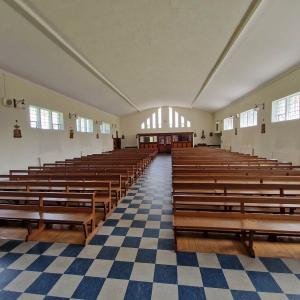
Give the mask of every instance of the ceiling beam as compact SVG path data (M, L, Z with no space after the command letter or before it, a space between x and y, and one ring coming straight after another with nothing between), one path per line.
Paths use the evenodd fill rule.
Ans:
M127 96L111 81L104 75L81 53L73 46L56 30L45 19L36 10L23 0L4 0L8 5L21 15L34 26L64 51L78 63L103 83L114 92L120 96L123 100L137 111L141 110L135 105L131 99Z
M241 34L251 18L252 17L259 6L261 4L262 0L252 0L248 8L244 14L236 28L228 41L220 55L210 71L207 76L205 80L201 86L198 92L194 98L191 105L193 106L196 102L200 96L203 91L206 87L227 55L234 44Z

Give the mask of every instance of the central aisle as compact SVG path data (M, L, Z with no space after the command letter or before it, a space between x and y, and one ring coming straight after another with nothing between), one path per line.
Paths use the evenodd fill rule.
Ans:
M213 300L220 299L224 300L235 299L253 300L260 299L299 299L300 289L300 261L292 259L266 258L258 258L254 259L244 256L213 254L174 252L174 244L172 226L171 187L171 157L166 155L158 155L133 187L88 246L57 243L11 241L0 241L0 299L67 299L140 300L154 299L159 300L199 300L204 299Z

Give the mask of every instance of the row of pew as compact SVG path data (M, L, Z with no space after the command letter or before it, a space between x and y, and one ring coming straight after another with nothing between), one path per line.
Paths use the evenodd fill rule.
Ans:
M144 171L156 155L157 151L149 150L127 149L125 150L117 150L105 153L89 155L52 163L46 163L42 166L30 166L26 169L10 170L8 174L0 175L0 219L4 225L11 221L23 224L27 229L26 240L38 239L39 234L47 227L58 224L69 229L80 228L83 234L82 243L87 244L97 231L97 226L106 219L130 187Z
M274 240L279 236L300 236L300 166L295 166L291 163L244 154L236 153L216 148L200 147L185 149L172 149L173 209L174 216L173 221L176 249L178 236L195 232L201 232L206 235L211 232L216 233L233 233L239 236L250 256L255 257L254 240L257 235L266 235L269 239Z

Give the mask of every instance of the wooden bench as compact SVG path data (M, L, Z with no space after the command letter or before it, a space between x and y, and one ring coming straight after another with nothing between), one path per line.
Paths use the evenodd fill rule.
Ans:
M229 194L260 195L300 195L300 184L272 183L260 184L252 183L213 183L191 182L173 182L173 195L178 194L214 194L225 195Z
M127 190L129 187L130 178L124 173L126 175L119 175L118 173L112 174L102 174L80 173L72 173L68 174L51 172L52 173L47 173L18 175L9 175L5 176L0 174L0 179L2 178L8 180L16 181L17 180L21 180L25 181L29 180L50 181L68 181L66 180L73 181L111 181L112 192L116 193L116 198L119 199L124 195L126 195Z
M233 168L227 167L216 167L206 168L206 169L199 166L185 165L181 166L173 166L172 171L173 174L178 173L183 173L198 174L221 173L225 174L240 173L248 174L257 173L275 174L292 175L299 176L300 174L299 170L296 169L298 168L288 169L277 169L250 167L252 168L246 167Z
M28 231L26 238L26 240L33 240L39 233L45 229L45 224L59 224L78 225L82 227L83 233L83 244L86 245L96 233L95 218L95 193L67 193L45 192L28 192L0 191L0 219L5 220L10 220L19 221L25 223ZM32 230L32 223L37 223L38 225L35 231ZM56 205L57 201L61 202L65 202L65 206Z
M214 174L208 173L210 174L182 175L173 175L172 178L173 182L204 182L211 183L209 182L218 183L275 183L286 183L290 184L292 183L296 184L300 184L300 176L288 176L266 175L259 175L233 174L227 175L229 174Z
M246 211L250 212L279 213L287 213L291 214L300 213L300 196L284 196L284 199L282 196L258 195L233 195L229 194L225 195L216 195L208 194L202 195L181 194L173 196L173 211L185 210L188 211L216 211L239 211L240 207L236 205L236 200L242 200L247 203L247 207L241 208ZM281 203L282 200L292 200L290 204Z
M95 193L95 201L97 209L103 209L103 216L101 215L100 219L106 220L106 219L112 208L111 193L111 186L110 182L92 181L88 181L84 182L80 181L0 181L0 191L24 191L31 192L50 192L77 193L87 193L85 192Z
M46 173L48 174L53 173L58 173L67 175L77 173L88 173L96 175L113 174L126 175L130 177L130 184L134 183L138 177L139 174L135 166L125 165L127 166L117 165L119 166L113 165L90 165L92 164L84 165L58 165L54 164L53 166L45 166L41 167L29 166L27 170L10 170L10 175L14 175L28 174L32 175Z
M258 206L263 207L277 206L290 207L299 206L300 198L284 197L228 197L224 203L225 197L202 197L195 200L197 198L187 199L179 199L187 196L182 195L180 196L174 196L173 208L174 206L173 226L175 238L175 248L177 252L177 238L180 233L203 231L239 233L241 235L241 239L244 243L250 256L254 258L255 254L253 247L254 234L267 234L300 236L300 215L287 215L283 213L273 214L266 211L262 211L258 213L251 211L251 213L246 210L247 206L254 207ZM239 208L237 212L209 211L190 210L189 207L196 204L199 208L201 204L205 206L217 204L231 205Z

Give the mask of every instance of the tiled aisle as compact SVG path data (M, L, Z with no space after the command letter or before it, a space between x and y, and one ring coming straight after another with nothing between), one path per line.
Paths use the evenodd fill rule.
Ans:
M267 258L253 259L244 256L186 253L175 254L173 250L173 238L171 222L171 162L169 156L158 156L151 165L95 237L89 246L83 247L74 245L12 241L0 241L0 299L64 299L59 297L79 299L107 299L111 300L124 299L134 300L153 299L173 300L178 299L225 299L267 299L271 300L288 299L300 299L300 260Z

